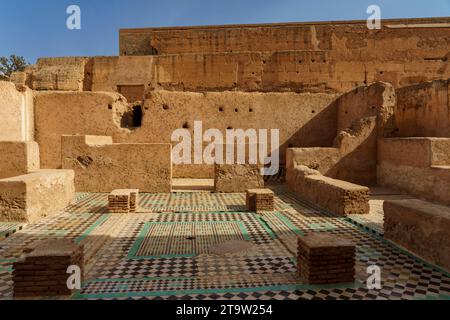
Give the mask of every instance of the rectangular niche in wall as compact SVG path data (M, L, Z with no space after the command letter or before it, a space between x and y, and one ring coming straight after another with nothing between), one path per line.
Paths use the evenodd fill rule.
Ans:
M127 101L131 103L144 100L144 96L145 86L143 85L118 85L117 88L119 93L123 95L127 100Z

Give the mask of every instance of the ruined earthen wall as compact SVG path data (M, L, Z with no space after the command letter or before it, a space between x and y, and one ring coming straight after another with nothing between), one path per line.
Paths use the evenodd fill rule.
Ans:
M229 90L252 91L293 91L297 92L314 91L330 91L345 92L357 87L379 81L389 82L397 88L433 80L450 78L448 64L450 37L450 19L424 19L409 21L405 20L385 21L382 30L368 30L365 22L347 22L246 26L232 26L122 30L120 38L122 57L113 57L41 59L34 71L30 70L27 82L35 89L46 90L94 90L117 91L117 86L130 85L143 85L146 90L160 89L184 91L220 91Z
M124 113L129 112L129 108L118 94L95 92L37 92L36 97L36 121L37 133L36 137L41 149L41 164L43 168L59 168L61 164L60 153L61 135L81 134L86 135L105 135L112 136L115 142L130 143L170 143L173 131L177 129L185 128L189 130L193 137L194 121L203 121L203 131L212 128L218 128L225 137L227 129L280 129L280 141L282 158L287 146L331 146L336 130L336 110L330 106L336 97L335 94L258 93L226 92L220 93L212 92L204 93L155 91L148 94L148 99L144 102L142 124L141 128L122 128ZM213 166L201 165L190 165L188 166L174 166L174 177L213 177Z
M90 91L118 91L118 86L129 85L143 85L147 88L150 86L153 80L153 57L149 56L137 57L91 57L92 79Z
M62 168L75 171L75 187L78 192L110 192L111 190L136 188L143 192L162 193L171 193L172 164L171 159L171 144L115 144L110 137L82 136L62 136Z
M204 53L225 52L258 51L314 50L333 50L333 37L337 37L353 35L350 39L349 48L360 48L364 47L360 39L382 39L386 36L378 30L367 30L366 21L334 21L326 22L285 23L273 24L207 26L128 29L120 29L119 42L121 55L131 55ZM383 32L389 36L405 34L413 36L410 31L416 24L449 23L450 19L446 18L431 18L427 19L400 19L383 21ZM437 29L429 27L425 29L429 34L431 29ZM412 28L399 28L408 25ZM402 46L408 47L409 43Z
M422 24L422 28L413 25L405 26L407 20L391 21L384 21L382 30L368 30L365 22L357 23L352 22L274 25L199 27L122 30L120 36L121 55L145 55L154 54L155 70L154 85L180 90L229 89L270 91L289 90L302 91L306 89L348 91L355 87L377 81L385 81L399 87L434 79L445 79L450 77L450 71L447 67L447 56L449 52L450 30L447 23L438 28L426 23L450 22L444 19L428 19L409 22Z
M397 89L396 123L399 130L396 135L402 137L450 137L450 120L449 91L449 81L435 81Z
M89 58L77 57L68 57L66 58L61 58L39 59L36 65L28 69L27 72L30 76L27 82L34 90L51 90L74 91L81 91L90 85L84 81L88 81L90 75L87 69L89 62Z
M61 168L61 136L74 134L97 135L111 135L119 133L122 131L127 132L125 128L122 130L120 124L122 116L128 109L127 105L121 100L123 99L119 94L113 93L71 92L56 92L36 92L35 100L36 140L39 144L41 157L41 167L48 169L57 169Z
M339 97L332 105L337 111L337 130L333 148L293 148L288 150L287 161L287 179L296 165L303 165L316 170L329 177L365 185L375 185L377 170L377 139L384 136L389 136L394 129L394 122L393 115L395 103L395 91L391 85L383 83L376 83L370 86L358 88Z

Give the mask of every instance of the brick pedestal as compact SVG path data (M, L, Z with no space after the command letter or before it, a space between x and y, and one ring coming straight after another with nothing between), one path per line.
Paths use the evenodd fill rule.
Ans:
M26 249L20 258L13 265L13 277L14 297L67 296L75 293L67 287L67 280L71 275L67 273L69 266L78 266L81 270L81 281L83 281L83 271L84 265L83 246L74 244L71 240L51 240L41 242L33 248Z
M135 189L122 189L118 190L115 190L109 195L108 200L109 203L108 208L109 212L114 213L135 213L137 209L139 190Z
M246 198L247 210L253 212L274 211L274 192L269 189L249 189L247 191Z
M323 233L316 233L303 237L298 237L298 270L301 281L305 284L315 285L353 283L355 280L355 246L352 242L334 235Z

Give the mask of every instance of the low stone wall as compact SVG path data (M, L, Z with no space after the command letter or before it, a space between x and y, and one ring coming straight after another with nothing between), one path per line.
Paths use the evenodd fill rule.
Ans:
M32 141L26 142L0 142L0 179L23 175L36 170L40 169L39 152L39 147L37 143Z
M291 174L292 169L297 165L303 165L316 170L329 177L367 186L376 185L377 163L377 138L388 136L395 130L393 115L393 110L395 103L395 92L391 84L381 83L376 83L372 85L360 87L340 97L332 104L337 111L337 130L332 148L289 148L286 157L287 175Z
M77 192L110 192L116 189L138 189L144 192L165 193L171 191L172 166L171 159L171 144L112 144L112 137L84 136L62 136L62 165L64 169L71 169L75 171L75 184Z
M439 202L446 205L450 205L450 138L395 138L393 139L383 139L378 141L378 156L377 179L380 186L392 188L426 199L426 200Z
M385 238L394 242L406 249L423 258L431 263L450 271L450 208L419 200L392 200L384 202L384 234Z
M74 182L74 172L71 170L39 170L29 174L0 180L0 221L5 222L22 222L33 223L38 221L43 218L51 216L60 212L73 201L75 193Z
M304 166L297 166L287 180L288 186L301 197L312 203L341 216L345 216L349 214L368 214L370 209L369 202L369 188L343 181L334 179L321 175L318 171L310 169Z
M262 174L261 176L261 167L258 165L217 165L215 167L215 191L225 193L243 193L250 189L260 188L264 187L264 179Z

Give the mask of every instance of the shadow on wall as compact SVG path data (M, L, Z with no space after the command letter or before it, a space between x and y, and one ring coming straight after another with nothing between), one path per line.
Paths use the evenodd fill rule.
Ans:
M450 117L449 94L449 80L439 80L401 88L396 90L397 100L397 105L395 110L396 120L399 130L396 136L399 137L450 137Z
M281 149L286 150L284 149L295 147L333 147L333 142L336 136L337 126L337 105L336 101L318 113L314 110L310 111L316 115L296 132L296 133L292 135L288 142L282 145Z
M319 172L329 177L369 186L376 184L377 164L377 142L378 138L389 136L395 131L394 109L396 101L394 88L390 84L384 83L376 83L370 86L360 87L340 97L329 107L329 111L335 114L336 131L332 133L334 141L331 148L292 148L288 150L287 163L288 176L297 165L303 165Z

